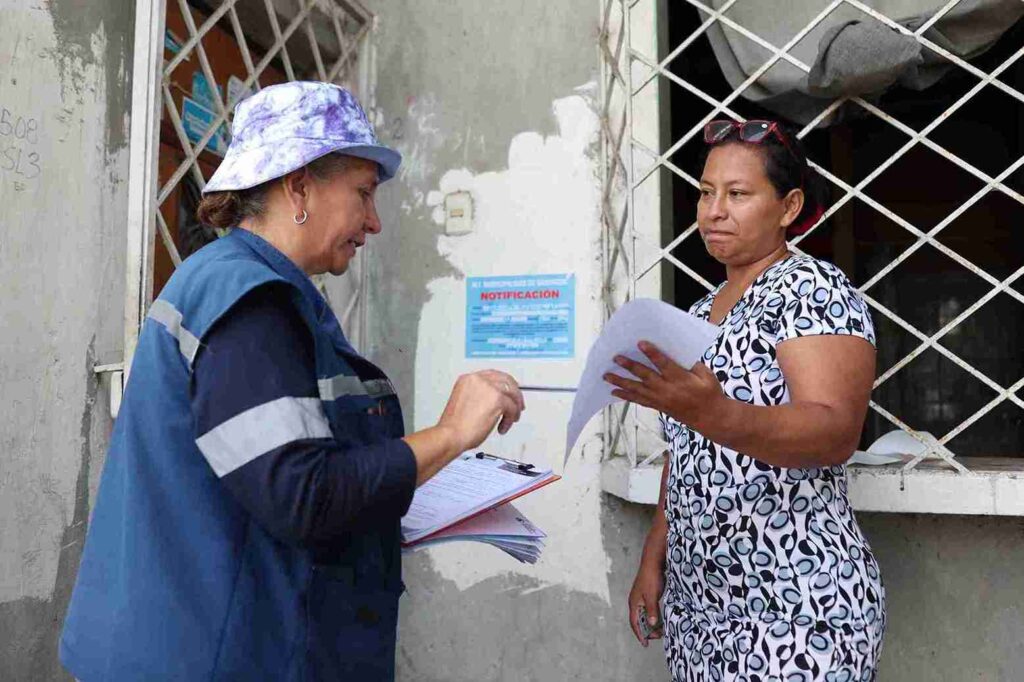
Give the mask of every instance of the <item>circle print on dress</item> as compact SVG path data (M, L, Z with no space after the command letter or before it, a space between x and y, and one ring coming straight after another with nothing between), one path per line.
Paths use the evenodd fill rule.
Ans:
M790 524L790 517L789 512L783 510L774 515L769 523L770 528L777 530L784 528Z
M723 496L715 499L715 505L718 510L728 513L735 509L736 505L734 501L729 497Z
M748 556L753 552L754 546L748 538L744 537L740 537L733 541L732 547L735 553L742 557Z
M737 400L744 402L749 402L753 397L753 393L749 387L745 386L737 386L733 391L733 397Z
M753 672L758 673L767 669L767 661L759 653L752 653L747 659L747 668Z
M814 326L813 321L808 317L801 316L794 321L794 325L798 330L802 331L806 331L810 329Z
M744 501L749 502L753 502L758 499L762 493L762 486L756 482L745 484L741 491L741 496Z
M794 624L795 624L799 627L805 628L809 628L813 623L813 619L809 616L805 614L798 614L793 620Z
M796 571L799 576L806 577L817 571L820 567L820 563L815 557L805 557L800 559L796 563Z
M758 503L755 509L756 514L762 517L767 517L773 515L778 509L781 503L776 497L767 497Z
M811 648L820 653L828 653L831 649L831 643L829 639L820 634L816 633L811 635L808 642Z
M725 580L715 573L707 573L706 578L708 584L717 589L723 589L726 585Z
M795 605L799 604L801 600L801 593L796 588L788 587L781 591L781 596L783 600L790 604Z
M812 581L811 586L817 591L823 591L829 589L832 584L832 577L827 573L819 573Z

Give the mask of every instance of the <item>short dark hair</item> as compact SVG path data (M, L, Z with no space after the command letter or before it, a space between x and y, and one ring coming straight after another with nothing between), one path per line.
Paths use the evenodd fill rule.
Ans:
M790 236L796 236L810 229L823 213L827 188L823 178L809 166L804 146L797 136L798 131L791 125L781 122L776 122L779 131L789 143L788 147L773 134L758 143L743 142L735 133L720 141L707 145L704 154L704 164L712 149L729 144L742 144L758 152L763 160L766 175L780 199L794 189L802 189L805 196L804 206L787 231Z

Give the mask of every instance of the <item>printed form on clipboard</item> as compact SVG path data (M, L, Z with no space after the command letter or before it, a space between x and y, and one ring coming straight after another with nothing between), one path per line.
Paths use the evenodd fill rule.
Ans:
M429 541L432 535L480 515L559 479L550 469L540 469L532 465L481 453L466 453L453 461L417 490L407 513L401 520L402 542L406 547Z

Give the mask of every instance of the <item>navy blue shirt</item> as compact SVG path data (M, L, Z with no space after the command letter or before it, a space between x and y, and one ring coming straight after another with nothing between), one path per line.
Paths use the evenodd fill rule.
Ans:
M282 542L305 547L321 547L362 525L370 516L397 517L407 509L416 487L416 461L409 446L399 439L380 444L343 448L330 438L311 438L292 441L259 455L220 478L232 495L267 531ZM284 284L266 284L248 293L211 330L195 359L191 389L191 403L197 439L239 414L283 398L318 398L318 389L312 336L292 302L292 290ZM378 378L379 370L368 363L354 368L364 381Z

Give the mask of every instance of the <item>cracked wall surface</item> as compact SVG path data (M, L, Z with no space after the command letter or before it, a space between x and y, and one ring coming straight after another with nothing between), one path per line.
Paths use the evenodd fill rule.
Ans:
M89 507L110 429L106 384L93 373L93 364L120 361L123 306L129 81L134 4L120 0L52 0L46 1L0 0L0 235L0 384L3 396L0 409L0 680L66 680L56 658L56 642L79 560Z

